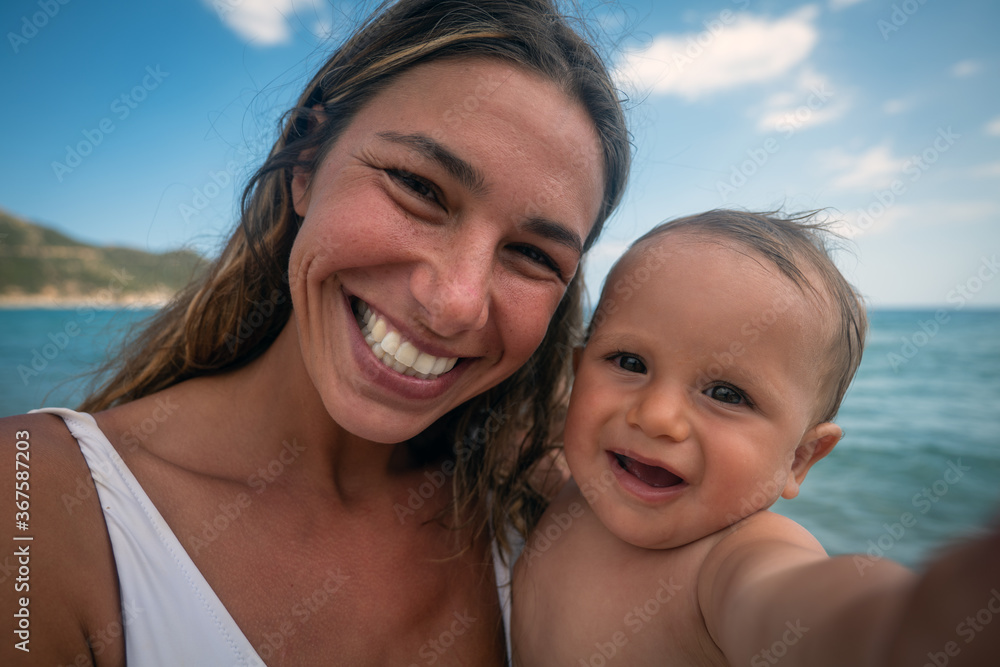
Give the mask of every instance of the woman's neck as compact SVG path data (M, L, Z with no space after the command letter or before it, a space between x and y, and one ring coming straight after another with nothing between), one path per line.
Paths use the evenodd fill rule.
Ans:
M371 442L345 431L330 417L303 364L295 323L293 318L263 354L243 367L230 372L189 382L188 399L205 401L194 407L206 420L228 412L232 416L228 425L243 434L236 446L254 461L287 460L295 456L295 466L290 465L286 483L324 493L330 493L346 502L384 495L387 485L392 485L395 478L412 470L414 466L406 443L394 445Z

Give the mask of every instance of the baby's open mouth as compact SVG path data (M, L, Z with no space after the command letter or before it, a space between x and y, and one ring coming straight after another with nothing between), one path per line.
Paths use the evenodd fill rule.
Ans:
M373 311L366 303L356 298L351 298L351 305L363 337L382 364L406 376L412 376L422 379L434 379L451 370L458 361L458 357L436 357L420 350L390 326L387 320Z
M649 486L656 488L664 488L681 484L684 480L675 474L661 467L645 464L618 453L613 453L615 460L625 471Z

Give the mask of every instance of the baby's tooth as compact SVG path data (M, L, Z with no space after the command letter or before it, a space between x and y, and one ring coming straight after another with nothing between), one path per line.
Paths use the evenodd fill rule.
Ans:
M371 332L375 341L380 342L384 339L387 333L387 326L385 320L379 316L371 326Z
M380 342L383 349L391 355L394 355L400 346L401 340L400 334L394 331L390 331L384 334L384 336ZM384 321L380 317L379 324L384 324Z
M432 375L438 375L444 372L448 359L443 357L437 357L432 368L427 372Z

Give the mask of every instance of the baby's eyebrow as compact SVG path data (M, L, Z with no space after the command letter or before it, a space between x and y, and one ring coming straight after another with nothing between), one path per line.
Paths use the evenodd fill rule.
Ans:
M747 391L758 405L762 400L770 405L779 398L773 383L764 375L752 367L741 367L737 365L723 371L723 379L728 378L743 390Z

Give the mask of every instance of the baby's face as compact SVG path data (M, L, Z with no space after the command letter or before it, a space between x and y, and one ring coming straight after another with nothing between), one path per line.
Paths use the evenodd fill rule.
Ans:
M744 248L683 232L673 232L644 243L610 277L595 329L579 360L565 435L565 452L575 480L605 525L622 540L646 548L671 548L695 541L773 503L780 495L793 496L798 487L792 471L796 449L814 423L826 322L814 297L808 297L767 260Z

